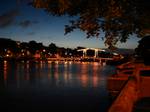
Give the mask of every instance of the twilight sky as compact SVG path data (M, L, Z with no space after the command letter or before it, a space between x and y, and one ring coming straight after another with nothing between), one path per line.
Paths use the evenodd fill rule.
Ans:
M87 39L85 33L82 32L78 30L76 30L70 34L64 35L64 25L69 24L69 19L71 18L65 17L54 17L52 16L40 9L36 9L31 6L27 5L27 2L31 0L0 0L0 38L8 38L19 41L23 41L27 42L33 40L38 41L36 42L41 42L45 45L49 45L50 43L54 43L58 46L63 47L67 47L74 48L78 46L90 47L97 48L105 48L104 41L103 42L101 38L93 38ZM122 48L133 48L137 47L138 42L139 38L138 40L135 36L131 36L134 38L128 40L126 43L122 44L118 43L117 47Z

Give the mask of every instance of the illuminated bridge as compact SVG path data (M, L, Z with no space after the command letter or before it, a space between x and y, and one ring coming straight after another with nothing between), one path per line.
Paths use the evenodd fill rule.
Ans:
M88 51L94 51L94 55L90 57L92 57L97 58L101 57L102 59L102 57L105 58L103 57L104 55L106 59L106 54L108 59L109 56L109 58L113 56L114 55L119 55L116 53L112 53L107 51L103 49L97 48L86 48L82 49L76 50L80 52L81 50L83 54L82 57L87 58L85 57L89 57L88 55ZM101 56L98 55L101 54ZM102 55L103 53L103 56Z
M115 55L111 53L106 51L106 50L98 48L86 48L82 49L79 49L76 51L81 52L82 52L82 55L77 57L72 56L74 57L69 57L63 58L65 57L51 58L47 58L48 61L91 61L98 62L102 63L107 61L109 60L113 60L113 55ZM93 55L89 55L90 50L92 52L91 54Z

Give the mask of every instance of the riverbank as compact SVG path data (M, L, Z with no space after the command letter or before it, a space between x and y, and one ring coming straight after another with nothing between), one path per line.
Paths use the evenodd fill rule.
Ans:
M134 65L133 74L129 76L125 76L125 73L124 76L125 77L129 79L126 79L127 82L124 87L123 86L121 90L120 88L120 91L115 100L112 104L112 105L109 110L109 112L149 112L150 110L150 108L147 106L145 105L150 105L150 100L143 100L148 98L150 98L150 85L149 87L150 81L150 67L149 65L145 65L142 63L133 63ZM119 73L118 76L119 79L122 75L119 77Z

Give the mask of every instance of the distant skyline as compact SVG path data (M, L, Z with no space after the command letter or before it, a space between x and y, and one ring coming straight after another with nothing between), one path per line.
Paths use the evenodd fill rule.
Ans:
M103 42L101 38L91 38L87 39L85 33L78 30L76 30L70 34L64 35L64 25L69 24L69 20L70 18L66 16L60 17L54 17L52 16L40 9L36 9L31 6L27 5L27 2L31 0L19 0L16 2L17 0L1 0L0 3L0 38L9 38L17 41L26 42L33 40L40 42L47 46L51 43L55 43L57 46L64 47L74 48L78 46L90 47L95 48L106 48L105 44L104 46L104 40ZM126 43L119 44L118 42L117 47L122 48L129 48L133 49L137 47L139 39L135 37L137 36L132 35L133 38L129 39Z

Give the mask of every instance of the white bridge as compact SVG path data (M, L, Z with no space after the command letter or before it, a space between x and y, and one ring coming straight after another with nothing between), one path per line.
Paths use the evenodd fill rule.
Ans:
M98 57L98 53L102 51L105 52L106 52L106 50L98 48L83 48L85 49L80 49L76 51L82 51L83 53L83 57L87 57L87 51L90 50L94 51L94 58L97 58Z

